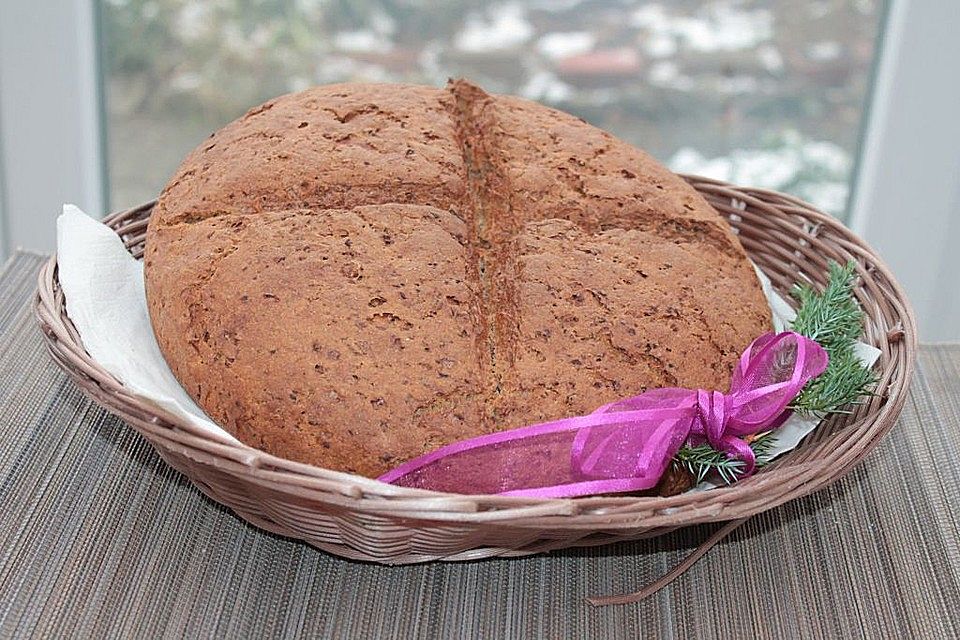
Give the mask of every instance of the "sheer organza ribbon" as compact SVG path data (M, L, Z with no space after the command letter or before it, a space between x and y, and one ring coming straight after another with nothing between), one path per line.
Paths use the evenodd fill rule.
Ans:
M497 494L536 497L566 497L650 489L656 485L679 448L687 441L696 444L707 442L716 449L742 461L742 476L750 475L756 467L756 458L745 437L777 427L789 413L787 407L808 381L826 370L828 355L817 343L794 332L761 335L743 352L732 376L729 392L676 388L658 388L604 405L592 413L485 435L448 445L395 468L378 479L397 485L466 494Z

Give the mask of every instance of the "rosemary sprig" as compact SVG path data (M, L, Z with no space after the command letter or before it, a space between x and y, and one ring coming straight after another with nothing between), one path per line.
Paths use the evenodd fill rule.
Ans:
M708 442L695 446L685 444L674 457L674 462L680 465L694 477L696 485L715 472L724 483L729 484L736 480L745 464L739 459L728 457L726 453L715 450ZM750 443L756 457L758 468L769 462L767 455L774 444L776 440L771 432L765 432L756 436Z
M862 332L863 313L852 292L855 281L855 264L851 262L844 266L830 261L828 283L821 294L808 284L796 286L793 293L799 304L797 316L792 324L792 330L816 341L827 351L829 362L827 370L806 385L790 406L792 410L819 418L834 413L846 412L845 408L869 393L876 382L876 375L860 363L855 354L854 348ZM707 443L695 446L684 444L674 458L674 462L689 472L698 484L713 473L728 485L737 480L744 463L716 450ZM766 457L776 440L771 431L756 436L751 443L759 466L769 462Z
M863 396L869 394L876 381L876 375L857 360L854 349L863 329L863 313L852 292L855 281L855 265L851 262L843 267L832 261L829 265L829 276L827 285L822 293L818 293L809 285L797 285L792 293L799 303L797 316L792 325L793 330L816 341L828 352L829 364L825 372L807 384L790 406L793 410L820 418L829 414L844 412L847 406L856 402Z

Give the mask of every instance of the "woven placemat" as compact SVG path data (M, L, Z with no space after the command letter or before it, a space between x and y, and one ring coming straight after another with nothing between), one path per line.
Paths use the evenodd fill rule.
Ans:
M671 587L640 604L596 609L584 603L584 596L631 591L666 571L714 531L715 527L690 528L651 540L519 559L392 568L343 560L253 528L201 494L167 467L136 433L86 399L47 358L30 307L40 257L18 253L0 276L0 565L0 637L198 637L519 638L960 637L960 515L955 508L960 499L960 345L925 346L900 425L860 467L830 488L751 519Z

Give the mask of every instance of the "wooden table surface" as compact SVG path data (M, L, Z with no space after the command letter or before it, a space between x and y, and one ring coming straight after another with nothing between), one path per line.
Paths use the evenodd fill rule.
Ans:
M162 462L142 437L84 397L46 355L31 309L36 273L43 257L19 253L4 267L0 282L0 637L116 637L531 638L814 638L960 638L960 345L924 345L906 409L891 435L854 472L825 490L752 518L674 584L646 601L626 606L594 608L584 602L584 596L631 591L666 571L715 530L714 526L688 528L657 539L518 559L389 567L342 560L301 543L257 530L207 498Z

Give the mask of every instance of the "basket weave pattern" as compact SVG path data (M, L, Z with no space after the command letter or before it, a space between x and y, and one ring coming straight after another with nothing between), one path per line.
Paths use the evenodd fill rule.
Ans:
M573 546L595 545L659 535L685 525L741 519L820 489L850 471L892 427L904 404L916 354L916 331L912 311L899 285L871 249L834 219L789 196L690 176L685 178L726 218L737 232L746 251L782 294L801 278L823 285L829 260L856 262L860 280L855 293L865 313L865 341L882 351L876 368L880 377L875 395L848 415L836 415L826 421L797 448L756 475L728 487L668 497L591 497L572 499L537 499L495 496L465 496L394 487L369 479L288 461L245 446L218 443L164 411L133 396L86 353L66 310L58 280L56 257L49 259L39 276L36 312L51 354L84 391L97 402L126 421L150 441L162 458L207 494L253 524L273 532L303 540L326 551L349 558L397 564L437 560L464 560L495 556L519 556ZM145 233L153 202L105 218L135 257L142 258Z

